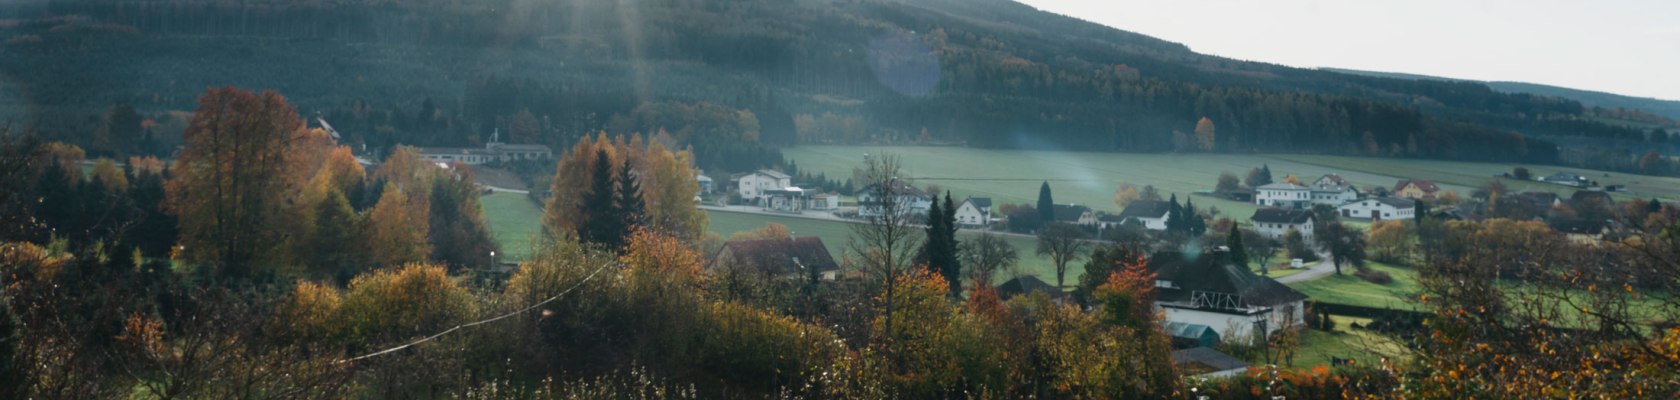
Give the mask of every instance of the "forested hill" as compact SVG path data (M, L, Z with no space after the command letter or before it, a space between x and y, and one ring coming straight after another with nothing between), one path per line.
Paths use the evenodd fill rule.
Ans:
M566 144L590 132L656 132L663 128L670 140L694 146L704 167L737 170L779 162L775 147L795 143L966 143L973 146L1101 149L1125 151L1308 152L1482 160L1589 163L1602 168L1635 169L1634 153L1672 150L1667 131L1611 123L1574 100L1494 91L1483 84L1379 78L1242 61L1196 54L1182 45L1049 13L1003 0L248 0L22 0L0 3L2 102L42 135L93 144L94 152L120 153L167 145L181 115L209 85L278 89L307 113L319 112L352 140L378 149L392 144L469 145L496 128L519 140ZM108 126L115 105L131 105L148 121L145 129ZM137 144L114 132L153 131ZM1196 132L1204 116L1213 130ZM1597 148L1587 153L1570 153L1585 144Z
M1637 110L1660 117L1660 119L1651 118L1629 121L1656 124L1674 125L1676 120L1680 120L1680 101L1622 95L1611 93L1524 82L1500 81L1486 82L1413 74L1354 70L1331 68L1322 68L1322 70L1352 74L1415 80L1459 81L1481 83L1496 91L1508 93L1521 93L1562 98L1577 101L1588 107L1615 109Z

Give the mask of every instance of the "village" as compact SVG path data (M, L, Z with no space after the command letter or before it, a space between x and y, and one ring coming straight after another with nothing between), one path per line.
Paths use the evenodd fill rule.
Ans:
M1393 254L1395 243L1369 243L1394 239L1366 233L1381 225L1410 226L1421 220L1460 221L1505 218L1539 221L1574 242L1591 244L1624 231L1610 192L1626 191L1618 185L1601 186L1587 177L1564 171L1532 179L1525 168L1497 176L1567 187L1571 195L1535 190L1512 192L1497 181L1460 195L1426 179L1399 179L1391 185L1359 187L1334 172L1307 181L1291 175L1273 181L1268 165L1252 169L1244 183L1227 173L1210 190L1163 199L1153 187L1122 187L1116 201L1129 200L1116 212L1085 205L1058 203L1042 214L1027 204L1003 204L988 197L968 196L952 202L956 209L944 211L962 232L1045 241L1040 231L1051 225L1074 226L1092 250L1108 245L1148 252L1147 269L1154 274L1159 295L1155 303L1163 330L1175 341L1174 361L1183 369L1213 376L1236 376L1254 365L1257 357L1276 363L1260 343L1276 342L1272 337L1310 329L1334 332L1339 318L1351 321L1350 329L1394 329L1423 320L1415 304L1339 303L1341 296L1318 300L1292 287L1342 275L1342 267L1357 268L1363 284L1395 286L1388 272L1422 258L1420 254ZM866 224L882 216L882 208L907 211L918 226L925 226L942 201L936 184L921 188L901 179L849 189L847 194L824 187L826 180L805 180L771 168L716 178L699 175L701 207L713 212ZM820 237L787 232L787 237L728 241L710 260L710 269L749 267L797 279L812 274L826 280L844 279L847 273ZM1053 299L1067 299L1076 288L1017 271L989 280L1003 299L1037 293ZM1379 333L1356 335L1364 348L1353 352L1342 343L1309 343L1294 339L1301 347L1322 346L1347 353L1323 355L1333 363L1377 362L1400 345ZM1240 219L1195 209L1195 197L1252 204L1256 210ZM1660 202L1631 200L1624 205L1631 208L1662 207ZM1365 267L1366 258L1382 258L1383 272ZM1227 245L1232 231L1241 233L1240 249ZM1292 362L1298 349L1278 353ZM901 205L883 208L883 195ZM1413 288L1391 289L1396 293L1416 292Z

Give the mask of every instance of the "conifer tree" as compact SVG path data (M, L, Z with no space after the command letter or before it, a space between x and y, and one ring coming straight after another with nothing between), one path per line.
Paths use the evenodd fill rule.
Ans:
M1040 224L1049 224L1055 222L1054 205L1051 189L1047 181L1043 181L1037 202L1037 209L1040 219Z
M618 212L616 205L616 196L610 156L605 150L598 150L596 156L590 189L582 198L582 214L585 219L578 227L577 236L581 243L592 244L615 250L622 247L623 234L626 230L623 226L624 220Z
M955 237L957 229L955 222L956 207L951 195L947 192L943 206L936 199L929 212L929 221L922 257L931 271L937 273L946 279L951 296L958 297L961 292L961 268L958 256L958 242Z
M624 232L623 237L628 237L630 231L644 224L646 214L639 181L632 173L632 166L627 158L620 169L617 181L617 189L614 201L614 215L623 221Z

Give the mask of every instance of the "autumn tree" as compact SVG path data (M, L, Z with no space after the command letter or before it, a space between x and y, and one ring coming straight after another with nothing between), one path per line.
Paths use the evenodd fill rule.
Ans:
M1202 117L1197 123L1194 131L1198 147L1204 151L1210 151L1214 150L1216 143L1215 125L1212 120L1206 117Z
M424 210L416 211L410 203L408 196L393 183L388 183L384 188L379 201L367 216L366 227L363 232L367 245L370 261L379 266L391 266L414 262L424 261L431 251L427 242L429 213Z
M910 264L916 251L916 245L921 239L918 230L912 223L918 217L910 208L910 202L904 197L912 195L892 183L900 177L902 165L897 155L881 154L868 159L858 175L863 181L873 183L865 189L870 197L877 212L865 218L865 223L851 224L852 238L848 243L846 251L852 262L877 283L882 293L878 296L886 338L897 335L894 325L898 295L895 291L904 277L912 271ZM911 186L908 181L903 186Z
M1053 223L1041 229L1038 236L1037 254L1049 256L1055 269L1058 289L1064 287L1065 277L1069 263L1080 257L1087 245L1087 236L1084 231L1073 225L1062 223Z
M1388 263L1403 263L1409 260L1413 253L1413 230L1409 221L1395 220L1385 220L1372 223L1367 234L1367 245L1369 246L1371 258Z
M978 236L961 243L959 253L962 264L966 266L969 272L968 279L974 288L989 288L996 274L1002 272L1012 272L1015 264L1019 259L1019 254L1015 248L1000 236L989 233L983 233Z
M1092 251L1084 266L1083 271L1079 277L1073 293L1075 298L1086 304L1090 304L1094 299L1094 295L1099 287L1109 282L1109 277L1119 272L1131 263L1140 263L1144 258L1139 248L1128 245L1112 244L1098 247Z
M180 217L182 246L188 261L209 263L227 276L245 277L255 270L270 267L270 260L280 256L273 251L285 249L274 244L283 241L280 230L274 228L291 216L284 214L289 201L302 183L291 180L289 170L307 168L297 163L299 154L293 152L293 145L303 140L306 133L295 109L277 93L268 90L259 94L232 88L212 89L199 98L199 107L183 135L184 145L168 186L169 210Z
M690 151L672 151L665 149L659 140L650 140L644 145L638 137L625 140L622 136L611 140L603 133L591 140L587 138L578 142L556 165L554 180L550 187L552 194L545 206L543 221L544 233L551 236L574 235L588 218L584 206L584 198L595 185L594 179L599 153L606 152L608 169L630 163L643 205L643 222L656 229L689 241L698 241L705 232L708 221L706 214L697 208L694 199L699 190Z
M91 182L103 188L106 193L119 194L127 191L129 184L127 177L123 170L116 166L115 162L109 159L102 158L97 161L90 175Z
M1116 206L1123 209L1139 199L1140 195L1136 186L1128 183L1121 183L1116 189L1113 200Z

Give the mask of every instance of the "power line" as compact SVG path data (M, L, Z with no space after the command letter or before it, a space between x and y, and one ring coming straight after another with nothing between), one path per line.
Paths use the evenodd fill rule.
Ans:
M359 356L334 362L334 364L340 364L358 361L395 352L433 340L461 329L489 323L530 311L560 298L571 292L589 281L613 263L607 262L592 272L579 282L559 293L551 297L521 309L491 318L459 325L429 336L398 346Z

